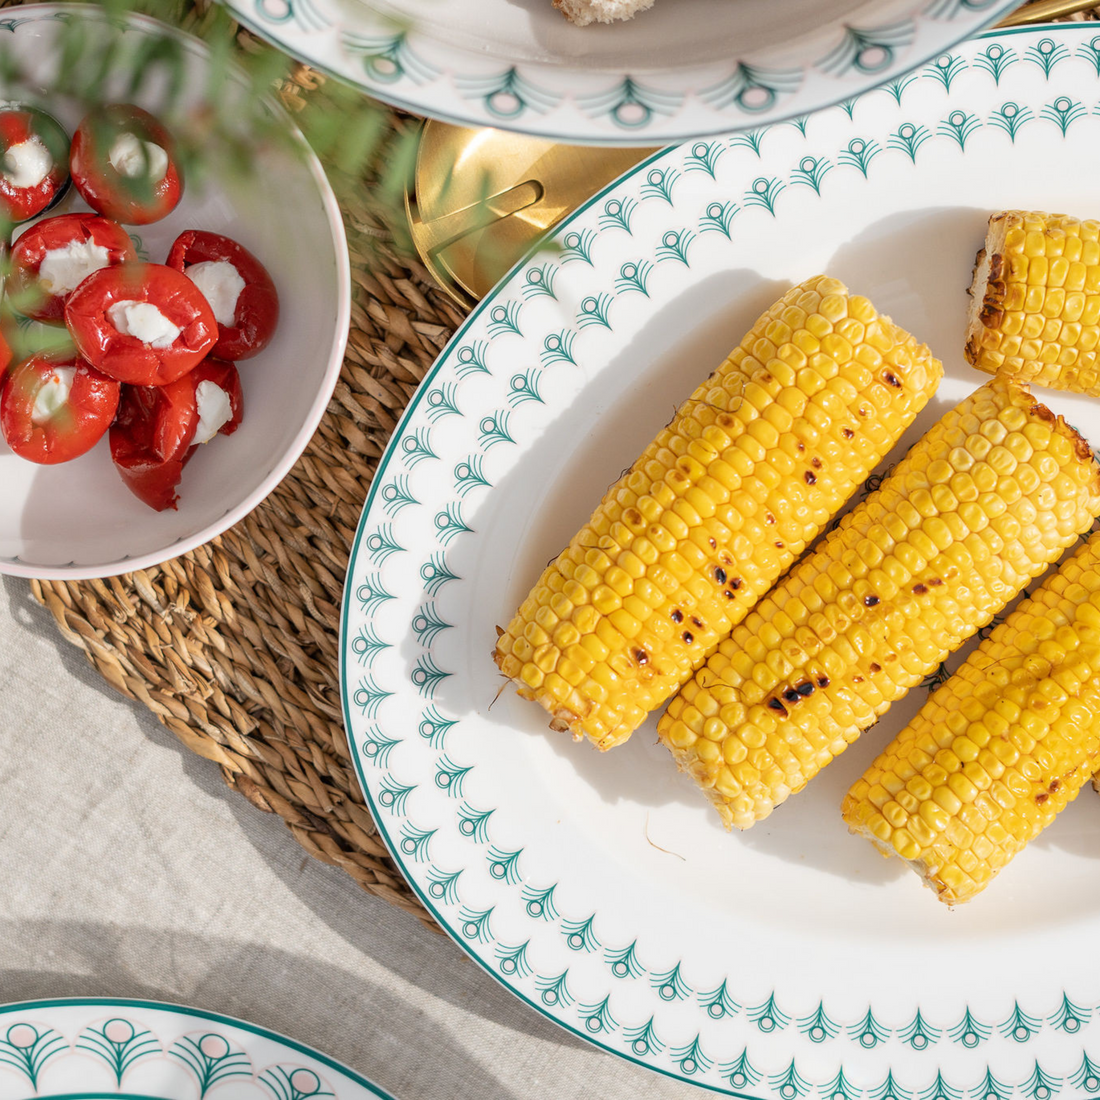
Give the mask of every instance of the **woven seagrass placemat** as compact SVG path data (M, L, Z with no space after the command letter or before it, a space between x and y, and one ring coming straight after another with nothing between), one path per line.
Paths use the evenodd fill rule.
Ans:
M218 764L227 783L262 811L279 814L308 854L347 871L362 887L436 927L392 863L359 792L343 730L337 670L342 584L361 508L386 441L418 383L461 320L462 312L433 284L420 264L398 250L372 198L370 178L342 208L352 257L353 303L350 337L340 380L321 426L299 462L271 496L240 524L205 546L157 568L93 582L31 582L33 595L50 609L64 637L81 648L104 679L123 694L142 703L192 751ZM289 106L315 89L322 79L300 66L282 96ZM390 114L389 125L394 135L415 122ZM196 0L198 18L209 0ZM238 43L247 50L250 40L242 32Z

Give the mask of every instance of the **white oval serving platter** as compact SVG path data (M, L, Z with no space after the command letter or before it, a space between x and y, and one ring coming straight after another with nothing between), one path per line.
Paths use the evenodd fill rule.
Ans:
M663 151L597 196L555 232L557 250L523 261L471 315L417 391L374 480L352 556L343 610L342 679L347 728L362 787L392 854L428 909L474 959L534 1009L618 1056L717 1091L762 1100L888 1100L1077 1096L1100 1093L1100 970L1092 962L1100 935L1100 800L1090 789L971 905L949 911L904 867L848 833L838 814L843 792L928 695L919 687L804 791L748 833L728 835L688 777L679 775L649 722L625 746L602 755L547 729L543 710L505 690L490 656L496 632L611 484L763 310L794 282L821 271L837 276L931 346L945 363L945 380L890 462L946 409L986 380L963 361L967 285L990 212L1017 206L1100 216L1100 27L1078 24L984 37L954 51L933 68L809 118ZM1100 402L1047 391L1040 396L1100 443Z

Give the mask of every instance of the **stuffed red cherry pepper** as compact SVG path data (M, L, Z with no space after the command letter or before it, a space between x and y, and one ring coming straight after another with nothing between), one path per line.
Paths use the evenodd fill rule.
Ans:
M69 165L73 181L80 194L93 209L114 220L129 224L146 224L163 218L179 203L183 188L183 177L176 159L175 143L167 129L151 114L131 104L114 104L90 114L81 123L73 137Z
M68 158L69 144L67 135L58 122L44 112L30 107L10 107L0 110L0 212L13 222L23 221L39 214L61 198L69 182Z
M211 354L216 358L234 361L250 358L263 350L272 338L279 316L279 302L275 285L266 269L252 253L230 238L207 231L189 230L181 234L171 247L165 263L188 276L203 293L211 307L218 323L219 336Z
M184 376L206 356L217 340L217 321L201 292L187 276L167 266L139 263L104 268L87 277L70 296L65 306L65 320L78 351L95 366L117 380L138 385L164 385Z
M177 488L189 453L197 422L194 390L186 377L160 387L125 386L118 412L109 434L112 459L125 484L143 502L158 511L177 508Z
M39 464L56 464L75 458L91 449L108 430L119 406L121 386L76 356L35 355L9 369L0 383L0 427L7 443L17 455Z
M65 303L72 292L87 276L98 270L138 259L127 232L115 222L96 214L76 213L43 219L24 232L13 245L7 291L14 308L26 316L45 323L63 323Z
M185 377L162 387L125 386L117 418L109 431L112 458L125 484L139 499L159 512L178 507L178 488L185 465L199 445L211 441L217 434L232 434L241 422L243 407L239 377L233 365L206 360Z

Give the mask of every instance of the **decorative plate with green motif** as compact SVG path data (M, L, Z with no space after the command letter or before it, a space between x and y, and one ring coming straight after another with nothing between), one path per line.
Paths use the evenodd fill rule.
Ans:
M350 1069L309 1048L266 1029L214 1013L155 1002L108 998L32 1001L0 1007L0 1100L204 1100L208 1097L225 1100L392 1100L392 1096Z
M347 726L363 789L391 852L427 907L471 957L536 1010L615 1055L720 1092L763 1100L971 1100L1100 1095L1100 799L1089 790L970 906L947 910L900 861L884 861L866 840L849 835L838 811L843 792L924 700L945 669L916 690L800 794L746 834L731 834L655 737L653 721L605 755L548 729L544 711L505 689L490 656L496 637L545 565L579 528L601 496L766 307L793 283L823 271L838 277L932 347L947 369L938 393L888 462L985 378L963 362L970 270L990 212L1020 206L1100 217L1100 25L1077 24L983 37L874 92L805 119L681 146L658 154L597 196L555 232L555 249L521 263L472 314L421 385L377 472L352 555L344 605L342 678ZM1044 391L1042 398L1100 443L1098 403Z
M1021 0L661 0L629 22L576 28L547 0L225 0L239 21L299 59L353 84L377 98L417 113L470 126L493 126L576 143L655 145L758 127L838 103L929 61L1015 8Z

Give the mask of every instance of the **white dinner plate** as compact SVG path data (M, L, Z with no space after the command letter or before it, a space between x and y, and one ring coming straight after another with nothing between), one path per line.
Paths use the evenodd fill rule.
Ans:
M967 286L990 212L1017 206L1100 216L1100 26L1076 24L983 37L947 56L934 77L917 75L800 122L683 146L660 153L598 195L555 232L556 251L522 262L470 316L418 390L376 474L353 553L344 602L342 687L349 738L368 803L398 864L436 919L481 965L536 1010L611 1052L680 1079L753 1099L944 1100L1016 1095L1036 1100L1100 1092L1100 872L1100 799L1089 789L972 904L949 911L904 865L848 833L838 813L843 792L928 696L919 687L804 791L746 834L725 834L711 806L656 741L653 721L605 755L548 729L543 710L505 690L491 658L496 632L612 483L765 308L794 282L823 271L838 277L932 347L946 364L943 385L888 461L893 461L949 407L988 379L963 362ZM1042 398L1100 443L1097 401L1044 391Z
M156 1002L109 998L29 1001L0 1007L0 1100L107 1100L113 1096L130 1100L319 1100L392 1100L390 1094L325 1055L261 1027L218 1014Z
M927 63L1019 5L1019 0L662 0L630 22L576 28L545 0L225 0L236 17L249 28L311 66L333 74L380 99L413 112L465 125L507 128L573 143L655 145L763 125L830 106Z

